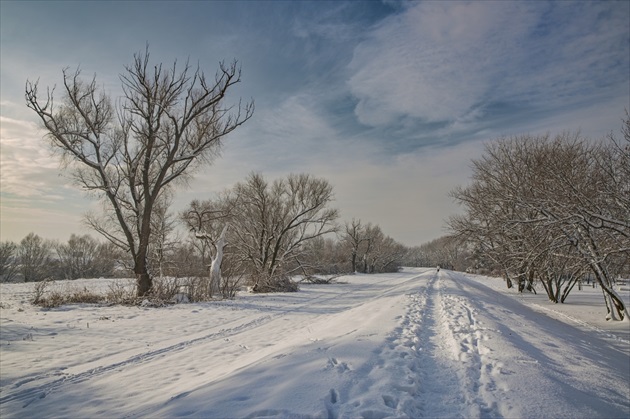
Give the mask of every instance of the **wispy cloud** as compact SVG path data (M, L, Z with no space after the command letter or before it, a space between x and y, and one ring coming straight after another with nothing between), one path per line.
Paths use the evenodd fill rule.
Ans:
M392 124L402 117L412 117L427 122L446 121L457 125L492 118L495 106L521 108L542 107L549 109L574 106L602 95L617 95L619 82L627 81L628 59L628 5L614 2L589 3L489 2L416 2L403 13L385 19L364 42L357 46L351 65L353 73L348 82L351 90L358 100L355 112L359 120L366 125L379 126Z

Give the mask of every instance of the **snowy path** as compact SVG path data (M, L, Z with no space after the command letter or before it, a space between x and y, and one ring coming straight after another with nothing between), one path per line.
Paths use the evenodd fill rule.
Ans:
M622 339L546 315L463 274L432 269L415 269L396 274L344 277L345 283L321 286L305 285L300 293L265 295L246 295L235 300L215 303L179 305L162 309L80 306L43 312L24 303L22 285L3 289L0 348L0 417L159 417L276 418L497 417L630 417L630 344Z

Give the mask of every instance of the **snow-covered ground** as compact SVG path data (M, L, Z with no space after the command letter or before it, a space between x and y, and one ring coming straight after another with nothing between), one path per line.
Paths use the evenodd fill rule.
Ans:
M417 268L396 274L343 276L342 283L326 285L303 285L299 293L260 295L239 294L236 300L153 308L80 305L44 310L28 304L33 284L1 284L0 417L64 417L369 418L402 417L630 417L630 322L605 322L599 289L574 290L566 305L552 305L543 296L519 295L505 289L501 280L440 270ZM76 286L108 287L107 280L86 280L72 283Z

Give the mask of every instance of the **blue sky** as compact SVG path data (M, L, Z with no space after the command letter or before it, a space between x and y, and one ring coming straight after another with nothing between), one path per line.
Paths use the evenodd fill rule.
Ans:
M300 171L327 178L334 186L342 220L357 218L380 225L386 234L407 245L420 244L443 235L444 220L459 210L447 195L454 186L468 182L470 159L482 155L483 143L505 135L551 133L580 130L585 136L596 139L620 129L625 107L630 109L630 1L567 2L463 2L333 1L131 2L42 2L0 2L0 98L1 178L0 239L17 241L32 231L46 238L65 240L73 233L89 232L81 225L82 214L99 206L70 183L49 151L33 113L24 104L24 85L27 78L49 86L60 84L62 68L80 66L86 78L96 74L98 82L114 96L120 95L118 75L148 41L154 62L196 62L211 76L221 60L237 59L242 67L242 83L234 89L231 101L255 99L256 115L226 140L221 158L197 173L189 188L178 192L173 210L181 209L194 198L205 199L243 179L252 170L273 178Z

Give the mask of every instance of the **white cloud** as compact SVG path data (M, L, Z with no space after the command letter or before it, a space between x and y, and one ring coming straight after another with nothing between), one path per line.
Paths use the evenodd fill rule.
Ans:
M277 105L257 109L253 118L225 139L221 158L213 162L212 166L202 169L191 184L191 189L207 196L197 196L197 198L207 198L213 193L221 190L244 178L249 172L259 171L270 177L281 176L291 172L307 172L314 162L325 160L332 161L342 158L348 158L348 154L339 153L339 148L344 148L349 141L341 139L339 134L317 110L312 97L302 93L286 98ZM191 195L192 191L185 194Z
M511 103L521 106L535 106L549 109L571 106L601 95L618 94L619 82L627 84L628 47L627 42L627 9L625 22L622 13L611 4L557 4L514 2L416 2L402 13L385 19L355 50L350 67L352 74L348 81L349 88L358 101L355 112L360 122L370 126L381 126L394 123L398 117L408 116L430 122L467 120L470 124L485 114L484 107L496 103ZM610 18L598 18L605 12L613 14ZM625 71L617 67L625 62Z
M18 241L31 231L45 237L54 238L67 237L72 233L81 233L81 216L90 205L90 201L76 188L72 187L69 180L61 176L58 160L52 156L43 137L43 133L33 122L0 116L0 191L2 195L0 214L1 227L0 231L1 239Z
M452 148L435 148L394 156L386 152L387 144L356 138L346 138L331 125L326 118L318 113L311 97L302 94L288 98L276 107L262 110L252 124L234 133L226 140L223 156L198 174L188 190L177 192L177 208L182 209L193 199L209 199L216 193L244 179L248 172L255 170L260 171L269 179L280 177L292 172L304 172L326 178L334 187L336 200L332 205L341 210L341 221L357 218L380 225L385 233L406 244L420 244L444 234L442 220L459 210L446 194L455 186L465 181L468 175L468 160L480 150L480 143L470 143Z
M1 150L0 157L2 184L2 191L21 197L35 197L41 200L56 200L62 197L54 191L58 187L68 183L61 179L55 182L59 172L59 165L45 145L45 140L42 139L42 132L31 122L4 117L0 117L0 126Z
M378 125L390 123L398 116L408 115L430 121L450 120L467 114L483 97L490 87L499 60L511 43L510 39L517 39L532 20L529 16L512 17L510 11L503 7L496 7L496 3L454 3L429 2L419 4L402 14L386 19L374 32L371 37L356 48L351 67L355 71L349 82L351 90L359 100L355 113L361 122L368 125ZM502 29L510 28L508 39L504 39Z

